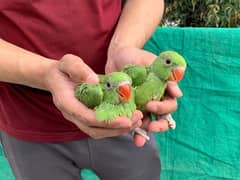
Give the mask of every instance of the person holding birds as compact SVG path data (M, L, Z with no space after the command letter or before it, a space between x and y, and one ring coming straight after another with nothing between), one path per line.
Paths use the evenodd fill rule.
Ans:
M88 107L96 110L96 116L99 121L104 121L109 122L120 116L126 116L130 117L134 110L138 109L145 113L147 112L146 106L148 102L155 100L160 101L163 97L165 93L168 81L172 81L179 82L183 77L186 67L186 61L180 54L174 51L163 51L153 62L153 63L147 66L133 65L134 64L127 65L119 72L115 72L104 75L99 75L101 78L100 84L94 85L86 83L80 84L77 86L75 94L78 99ZM169 122L169 126L171 129L175 129L176 123L170 114L164 116ZM147 136L147 132L137 127L133 131L149 140L151 139ZM152 113L152 120L156 119Z
M161 117L152 123L149 116L143 116L142 112L138 110L133 111L131 117L121 116L108 123L97 120L95 111L89 108L78 100L75 96L75 88L78 83L85 83L98 84L101 79L97 74L107 74L118 71L128 64L150 65L157 56L141 49L157 27L162 16L164 7L163 0L127 0L123 6L122 0L87 0L75 1L61 0L57 1L41 0L2 0L0 4L0 128L0 138L3 149L16 180L55 180L81 180L80 171L85 168L92 169L102 180L120 180L124 179L133 180L159 179L161 166L159 155L154 138L148 141L140 135L136 134L132 137L131 131L139 126L149 132L149 136L153 136L151 132L163 132L169 129L168 121ZM177 107L176 98L181 97L182 93L176 83L168 83L166 97L162 101L154 100L146 104L146 109L155 114L166 114L175 111Z

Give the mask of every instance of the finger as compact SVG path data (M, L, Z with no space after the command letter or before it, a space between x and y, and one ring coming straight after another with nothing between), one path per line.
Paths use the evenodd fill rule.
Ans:
M143 119L141 128L145 130L148 130L149 122L150 124L151 120L149 116L145 116Z
M132 120L127 117L119 117L114 120L106 122L107 121L101 121L96 118L96 114L93 110L88 108L83 104L76 99L74 93L71 91L57 91L55 95L53 96L54 102L54 103L62 113L67 114L68 114L69 119L68 117L67 119L72 121L73 119L77 121L81 121L83 123L87 126L103 127L108 128L131 128L133 123L132 124ZM134 117L137 119L141 119L142 115L140 111L136 111L135 113L134 111ZM64 97L68 97L67 101Z
M137 147L141 147L145 145L143 144L145 144L147 140L146 137L145 138L142 134L138 134L136 131L133 136L133 138L134 142ZM148 128L150 122L150 118L147 116L145 116L142 121L141 129L146 130L147 132Z
M68 55L63 56L61 60L60 67L59 65L60 71L61 71L68 75L72 81L77 82L85 82L94 83L98 83L99 81L98 77L90 67L86 65L82 59L77 56L70 54L66 54Z
M136 146L139 147L143 147L146 142L146 139L142 136L138 134L134 134L134 135L133 139Z
M82 106L80 113L79 111L75 111L72 109L66 109L63 111L67 112L69 118L68 119L73 121L76 122L80 122L86 126L90 126L92 127L109 129L113 128L116 129L120 129L131 128L132 126L132 122L129 118L125 117L119 117L114 120L110 121L101 121L96 118L96 116L95 112L90 109L83 107Z
M143 115L141 111L137 110L135 110L132 115L131 119L125 116L117 117L116 119L105 122L102 122L98 120L96 121L98 122L90 120L87 124L87 125L92 126L100 127L111 128L129 128L133 129L133 128L141 126L142 122Z
M67 114L71 119L75 118L74 119L82 118L82 121L85 121L85 119L95 119L95 115L94 111L88 108L82 103L76 99L73 91L55 91L53 95L53 99L54 103L62 113L66 115ZM67 100L66 98L67 96Z
M149 111L154 113L155 114L167 114L172 112L176 110L177 108L177 103L176 99L170 98L166 98L161 101L151 101L147 103L146 108Z
M92 127L87 126L79 121L76 121L75 123L79 129L83 131L84 133L88 134L91 138L98 139L102 138L118 136L120 135L127 134L130 130L129 128L121 129L108 129L104 128Z
M142 120L138 120L138 121L132 124L131 129L132 130L138 127L141 127L142 125Z
M143 115L141 111L137 110L135 110L132 115L131 119L132 123L132 128L139 127L143 124L142 123Z
M167 84L167 88L166 90L167 94L171 96L172 97L178 98L183 96L183 94L177 83L172 81L169 81Z
M159 133L167 131L169 128L168 121L165 119L159 119L156 121L154 121L149 124L148 130L152 132L156 132Z
M105 122L97 120L95 112L91 109L88 108L83 104L76 99L73 92L71 91L63 91L59 92L55 92L60 94L53 95L54 103L62 113L67 114L69 118L67 118L67 119L72 121L73 119L77 121L81 121L83 123L88 126L92 126L110 128L129 128L132 126L132 122L129 118L125 117L120 117L114 120L115 121ZM68 97L68 100L67 100L63 97Z

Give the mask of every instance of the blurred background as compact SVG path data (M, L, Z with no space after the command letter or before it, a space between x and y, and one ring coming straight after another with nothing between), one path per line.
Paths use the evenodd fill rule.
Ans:
M240 27L240 0L165 0L165 14L162 21L161 26L170 26L191 27Z

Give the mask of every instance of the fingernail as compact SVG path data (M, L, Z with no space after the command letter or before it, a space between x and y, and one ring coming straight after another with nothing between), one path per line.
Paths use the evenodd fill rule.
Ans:
M176 86L176 92L178 97L182 97L183 95L182 91L181 90L177 84Z
M94 83L98 83L99 82L99 78L98 77L95 73L91 73L90 76L89 74L86 80L86 82Z
M131 117L133 118L131 120L133 124L137 122L139 119L135 117Z
M183 95L183 94L177 83L173 82L169 82L169 84L173 87L175 92L177 96L178 97L182 97Z

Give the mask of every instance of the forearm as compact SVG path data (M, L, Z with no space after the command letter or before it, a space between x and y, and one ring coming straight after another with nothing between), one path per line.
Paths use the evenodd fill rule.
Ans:
M116 29L110 44L109 49L109 54L116 49L123 47L136 47L141 48L149 38L152 34L159 23L163 14L164 4L163 0L128 0L125 5L123 11Z
M54 61L39 55L35 54L23 49L13 45L1 39L0 40L0 81L24 85L45 90L47 90L44 80L45 75L54 63L57 63Z

